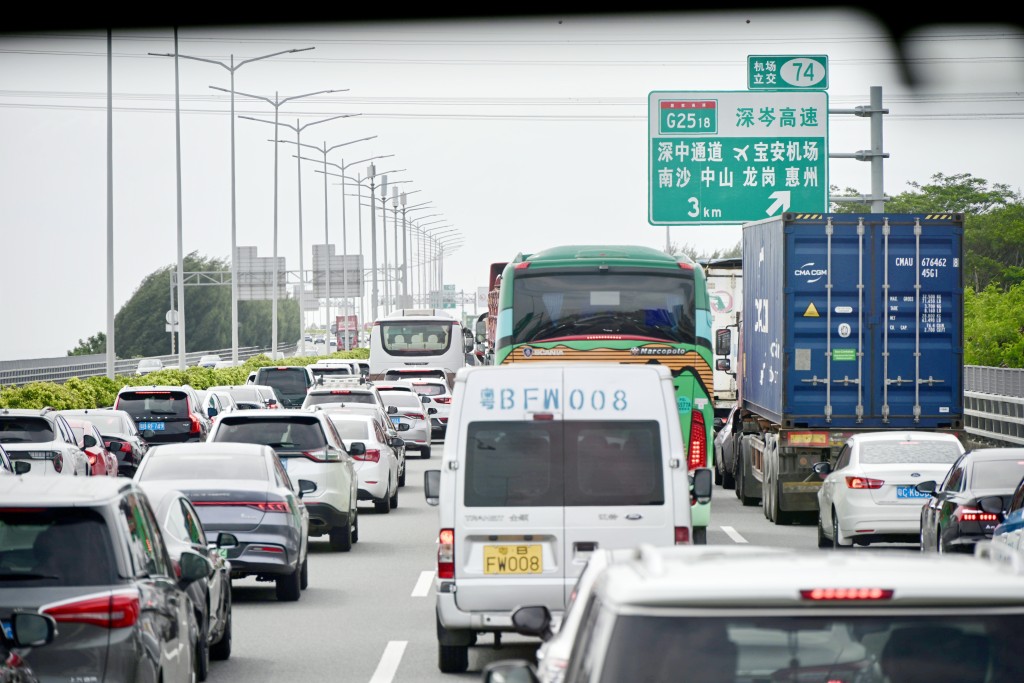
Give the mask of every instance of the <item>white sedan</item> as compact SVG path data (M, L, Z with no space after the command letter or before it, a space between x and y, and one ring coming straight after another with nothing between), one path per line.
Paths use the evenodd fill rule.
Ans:
M816 463L814 470L820 475L826 475L818 494L818 546L839 548L878 542L899 542L918 543L920 536L920 508L927 495L915 490L916 484L926 481L941 481L957 458L965 451L955 434L921 431L884 431L855 434L848 439L833 466L827 462Z
M372 415L363 415L331 410L329 417L343 440L346 449L350 449L352 443L361 442L366 446L365 454L353 456L355 471L358 477L358 501L371 500L377 513L388 513L398 505L399 474L399 463L384 431Z

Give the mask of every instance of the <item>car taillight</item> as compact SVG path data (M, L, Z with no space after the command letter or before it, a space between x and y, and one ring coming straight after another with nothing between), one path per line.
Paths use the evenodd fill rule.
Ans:
M847 476L845 479L847 487L851 489L878 489L882 487L885 481L871 478L855 476Z
M351 456L356 460L371 462L380 462L380 449L366 449L364 454L362 454Z
M88 453L87 451L87 458L90 465L95 465L96 461L96 456L92 453Z
M451 397L438 397L434 399L437 403L446 404L450 404L451 402Z
M818 601L865 601L888 600L892 598L894 593L893 589L884 589L871 587L845 588L829 588L800 589L801 598L805 600Z
M704 419L702 413L694 408L691 412L690 439L690 443L688 463L688 468L692 470L697 468L706 467L707 459L707 438Z
M193 414L189 414L190 424L190 434L199 434L201 431L201 424L199 418Z
M956 509L953 514L958 522L970 522L993 521L999 521L999 515L995 513L989 513L979 509L966 507Z
M259 502L260 501L216 501L204 500L202 501L192 501L194 506L209 507L247 507L257 509L263 512L276 512L291 513L290 506L287 501Z
M326 446L321 448L308 451L303 451L302 455L316 462L336 461L340 460L340 454L335 450Z
M123 628L132 626L138 621L140 610L139 594L135 591L123 591L76 598L43 606L39 611L53 617L57 622L89 624L106 628Z
M412 419L421 420L425 419L425 415L421 413L407 413L402 416Z
M688 527L675 527L674 532L674 541L676 545L685 545L690 544L690 531Z
M291 513L290 504L286 501L274 501L276 502L251 503L247 506L252 507L264 512L272 512Z
M441 529L438 538L437 566L438 576L441 579L450 579L454 578L454 529L446 528L448 529Z

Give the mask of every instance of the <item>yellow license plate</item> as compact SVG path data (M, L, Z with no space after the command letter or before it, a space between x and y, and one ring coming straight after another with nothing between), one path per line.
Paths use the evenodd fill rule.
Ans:
M485 574L508 575L537 574L542 573L543 569L542 555L542 546L537 544L529 545L486 545L483 549L483 570Z

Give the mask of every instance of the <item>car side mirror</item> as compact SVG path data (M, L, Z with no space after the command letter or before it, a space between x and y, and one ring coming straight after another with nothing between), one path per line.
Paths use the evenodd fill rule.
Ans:
M710 502L712 494L713 478L713 473L711 469L706 467L694 469L692 473L692 494L698 503L704 504Z
M91 448L96 446L97 442L94 436L87 434L83 438L83 443L85 448Z
M425 396L420 396L420 402L424 404L432 402L432 399L428 396L423 395Z
M399 423L396 427L397 431L401 432L402 431L408 431L412 428L410 424L404 423Z
M519 634L539 637L543 640L548 640L552 634L551 627L551 614L548 608L542 605L520 607L513 612L511 618L514 629Z
M318 488L316 483L312 481L303 479L298 479L299 489L299 498L303 498L307 494L315 492Z
M398 437L391 437L390 445L396 448L400 448L405 446L405 441Z
M832 471L832 467L830 463L825 461L816 463L812 467L812 471L819 475L819 477L823 479Z
M212 418L219 414L216 408L211 406L207 410L208 417Z
M921 493L925 493L934 495L936 491L937 487L937 482L929 480L929 481L921 482L914 487L916 491ZM1001 510L1001 498L1000 500L1000 512Z
M438 413L438 409L436 408L432 407L428 408L427 412L429 415L433 415Z
M236 547L238 543L237 537L233 534L226 532L219 532L216 540L213 546L219 548L229 548Z
M388 405L390 406L387 406L387 412L390 416L391 415L397 414L398 410L397 406L392 405Z
M15 612L12 616L10 623L11 634L10 643L13 647L21 648L26 647L38 647L51 643L56 634L56 621L52 616L35 612Z
M192 550L185 550L182 551L178 564L178 583L182 590L196 581L209 577L213 570L213 566L209 559Z
M149 439L155 436L155 431L147 429L143 431L139 434L145 439Z
M352 442L349 447L348 451L350 456L365 455L366 451L366 447L364 442Z
M979 507L985 512L995 514L1003 514L1003 509L1002 498L999 496L987 496L980 499L978 502Z
M439 502L440 482L441 470L426 470L424 473L424 493L427 504L433 506L437 506Z
M14 468L14 472L16 475L20 475L28 473L31 469L31 463L27 461L19 460L13 463Z

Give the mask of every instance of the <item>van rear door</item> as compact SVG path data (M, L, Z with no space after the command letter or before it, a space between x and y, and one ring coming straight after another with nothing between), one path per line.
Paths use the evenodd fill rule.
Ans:
M563 544L564 512L561 404L562 372L532 366L468 373L458 433L448 438L458 438L457 449L466 456L456 480L455 541L456 604L463 611L509 611L521 604L543 604L554 610L564 610L565 580Z
M565 471L565 532L563 550L567 593L571 589L594 550L625 548L644 543L660 546L674 545L675 539L675 503L668 465L671 441L667 426L670 418L677 421L676 415L668 416L663 381L656 369L608 364L600 368L571 366L564 369L565 403L563 415Z

